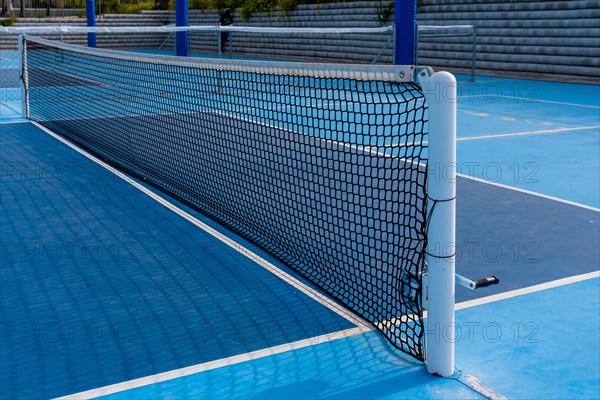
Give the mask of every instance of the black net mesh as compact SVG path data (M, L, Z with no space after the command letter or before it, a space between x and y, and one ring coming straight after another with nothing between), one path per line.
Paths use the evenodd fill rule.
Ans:
M261 63L252 71L252 63L183 61L175 58L144 59L125 53L92 50L30 38L25 42L24 69L30 118L85 147L103 159L189 205L264 248L378 328L395 346L419 359L423 359L422 285L420 276L425 242L425 217L426 107L423 94L417 84L386 79L367 79L343 66L336 77L335 67L327 66L327 73L303 73L291 65Z

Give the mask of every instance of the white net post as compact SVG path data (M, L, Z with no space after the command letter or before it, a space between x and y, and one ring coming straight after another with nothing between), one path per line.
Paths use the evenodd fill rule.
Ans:
M428 373L438 376L448 377L454 375L455 310L455 260L456 150L456 98L457 86L455 77L447 72L438 72L429 77L426 71L421 71L420 76L429 109L428 174L428 235L426 252L427 272L426 303L427 307L426 338L426 360Z

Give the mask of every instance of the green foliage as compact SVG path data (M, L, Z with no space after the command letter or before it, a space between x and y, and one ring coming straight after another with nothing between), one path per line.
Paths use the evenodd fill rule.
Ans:
M244 2L243 0L189 0L189 9L210 10L220 10L226 8L234 9L238 8L242 6Z
M136 14L142 10L151 10L157 8L158 3L153 0L103 0L100 2L96 1L96 12L100 14Z
M8 27L13 26L16 21L17 20L13 17L1 20L0 21L0 25L5 26L3 27Z
M349 2L349 0L189 0L189 8L199 10L213 10L217 11L227 8L237 11L242 20L246 20L250 18L253 13L260 12L270 13L277 9L286 12L293 10L297 5L304 4L316 4ZM135 0L102 0L102 13L136 13L141 10L152 9L174 9L174 0L140 0L139 7ZM390 6L382 6L390 11L382 10L382 19L388 12L387 19L391 14L391 8L393 8L393 2ZM129 1L135 2L131 4L123 4ZM82 0L71 0L74 1L84 1ZM154 7L150 6L155 3Z
M377 21L379 26L385 25L389 20L392 14L394 6L394 2L387 3L383 0L379 0L376 10L377 14Z
M117 12L121 14L133 14L137 13L142 10L150 10L154 9L154 1L140 1L139 3L122 5L119 8Z
M280 0L246 0L239 11L241 19L245 20L249 19L252 14L256 12L265 12L269 13L273 11L279 4Z
M239 11L240 17L244 20L248 19L255 12L265 12L269 13L277 9L285 12L293 10L297 6L303 4L314 4L337 3L351 2L354 0L244 0ZM234 6L229 8L235 8Z
M60 9L85 9L85 0L53 0L52 3L53 8Z
M237 9L242 20L248 20L254 12L265 12L270 13L276 9L280 9L284 12L292 10L299 4L306 4L318 2L320 0L315 0L311 1L307 0L190 0L190 9L211 10L220 10L224 8Z
M96 14L117 13L116 12L118 9L118 0L104 0L101 2L95 2L96 12Z

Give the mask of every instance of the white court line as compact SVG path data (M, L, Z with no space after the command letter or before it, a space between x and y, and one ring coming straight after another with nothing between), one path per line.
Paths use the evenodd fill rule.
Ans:
M455 139L458 141L466 141L484 139L491 139L507 137L523 136L532 135L550 134L581 130L592 129L599 129L600 125L592 125L594 126L570 127L562 127L554 129L541 130L520 132L515 133L511 133L491 135L484 135L469 137L463 137Z
M482 383L480 379L475 376L470 374L467 374L463 376L459 376L456 380L466 385L473 390L482 395L486 398L492 400L507 400L507 397L496 392L492 389L486 386Z
M112 172L176 213L203 229L237 251L243 254L267 269L276 275L287 281L285 273L247 249L242 248L239 244L216 231L212 232L212 229L162 198L121 173L113 169L109 166L42 126L34 122L33 124L56 139L62 142L103 167ZM325 302L327 306L335 312L345 317L355 323L360 327L360 332L356 332L349 336L370 330L369 325L353 315L348 318L344 309L342 309L342 314L339 313L339 306L329 299L316 292L317 297L309 296L322 303ZM520 190L535 195L549 198L549 196L541 195L531 192ZM149 378L147 385L156 381ZM556 201L568 202L563 200L552 198ZM576 203L568 203L585 207L590 208ZM479 180L485 183L494 184L494 183ZM262 125L268 126L268 124L258 123ZM470 179L478 180L478 179L467 177ZM505 185L495 184L497 186L503 186ZM507 188L515 190L515 188L507 187ZM245 119L237 117L243 121ZM355 147L351 145L348 147ZM464 308L459 305L458 307ZM294 280L294 278L288 277Z
M69 395L54 400L81 399L88 399L112 394L124 391L191 375L262 358L323 343L329 342L347 337L355 336L364 332L368 331L368 328L361 328L358 327L345 330L288 343L247 353L207 362L162 373L107 386Z
M580 203L575 202L515 187L509 186L504 184L493 182L459 173L456 173L459 177L502 188L558 202L594 211L600 212L600 208L597 208ZM367 153L384 157L394 157L383 152L371 149L370 146L364 146L349 144L321 138L315 138L321 141L328 143L334 143L344 147L359 150ZM231 118L253 123L270 128L283 130L292 133L307 136L311 135L279 127L266 123L232 115L224 112L216 111L216 113L221 113ZM404 161L419 165L424 168L428 167L425 163L399 158ZM401 144L393 147L401 147L414 145L414 143L409 143L405 144Z
M485 97L490 99L499 98L506 98L513 99L521 101L527 101L530 102L525 104L546 103L571 106L596 109L600 109L600 106L564 102L548 100L537 99L535 98L519 97L503 95L466 95L462 96L458 96L458 99L465 98L476 98ZM515 103L518 104L524 104L522 103Z
M36 122L32 121L32 124L51 136L107 170L120 178L170 210L180 216L187 220L226 245L267 270L287 283L293 286L303 293L359 327L369 328L370 324L365 321L361 318L348 311L343 307L314 289L280 269L271 263L227 236L219 232L168 201L123 173L122 173L74 144L56 134L49 129L41 125Z
M600 278L600 270L547 282L540 284L497 294L463 302L455 304L455 310L460 310L500 301L553 288L564 286L575 283L596 278ZM388 327L401 324L411 320L415 317L410 315L408 316L403 316L387 321L383 321L377 324L378 327ZM427 319L427 311L424 311L423 317Z
M1 120L0 125L17 124L26 123L32 122L26 119L21 119L23 120L11 121L2 121ZM19 117L22 118L24 117Z
M587 280L596 278L600 278L600 270L597 271L556 280L524 288L484 297L477 299L471 300L456 304L455 310L460 310L503 300L541 291Z
M499 187L506 189L515 191L534 196L570 205L586 209L593 211L600 212L600 208L598 208L584 204L571 201L536 192L531 191L524 189L518 188L495 182L488 181L483 179L474 177L460 173L457 173L457 176L465 179L472 180L477 182Z
M345 330L268 348L187 367L116 384L73 394L56 399L60 400L90 398L98 397L162 382L194 374L258 359L277 354L339 339L359 335L369 331L369 327L357 327ZM566 285L600 277L600 270L589 273L561 279L525 288L485 297L456 304L455 310L460 310L491 303Z
M520 188L511 186L505 184L489 181L479 178L460 173L457 173L457 176L466 179L489 185L530 195L561 203L586 209L593 211L600 212L600 208L595 207L580 203L560 198ZM360 149L368 153L375 154L386 157L391 157L391 156L381 152L376 152L366 147L364 148L359 148L351 145L347 145L353 148ZM418 163L414 161L410 161L411 163L415 163L424 168L428 166L424 163ZM410 145L415 143L405 144ZM427 142L422 143L426 144Z
M362 320L347 312L331 300L303 284L252 252L244 248L234 241L206 225L125 175L39 124L31 123L48 134L132 185L175 213L185 218L235 250L241 253L284 280L298 288L308 295L359 326L354 328L257 351L163 373L67 396L62 399L95 397L168 380L188 375L279 353L341 338L354 336L371 330L370 326ZM471 307L525 294L560 286L600 276L600 272L596 272L555 281L484 298L456 304L457 310ZM489 184L493 183L482 181Z
M416 145L421 146L427 144L427 141L419 142L411 142L377 146L371 146L346 143L339 140L329 139L319 137L312 134L301 132L260 121L255 120L221 111L215 111L216 114L221 114L231 118L265 127L282 131L305 137L313 138L316 140L326 143L334 144L338 146L347 148L382 157L393 158L397 158L405 162L418 165L426 169L426 164L404 158L391 155L377 150L380 148L398 148L415 146Z

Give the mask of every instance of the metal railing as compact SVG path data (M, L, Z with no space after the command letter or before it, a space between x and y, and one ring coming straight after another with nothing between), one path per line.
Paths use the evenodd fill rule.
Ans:
M477 27L472 25L433 26L419 25L417 33L417 44L424 38L441 38L464 37L471 37L471 64L470 68L471 72L471 81L475 82L477 50ZM416 47L415 64L419 65L418 58L419 60L418 46Z
M85 0L2 0L2 5L0 12L0 17L31 18L56 17L85 16ZM96 0L96 15L109 14L137 14L139 10L154 9L168 9L170 3L166 0Z

